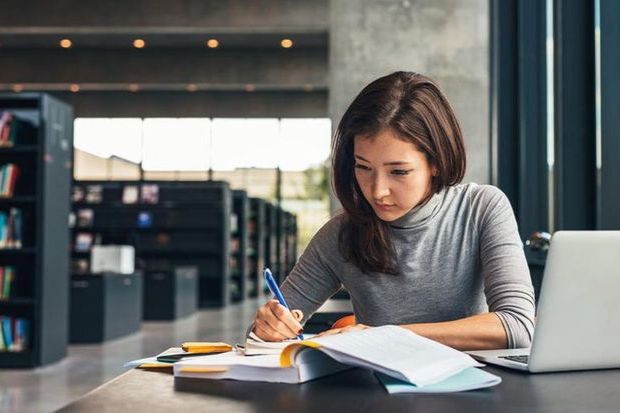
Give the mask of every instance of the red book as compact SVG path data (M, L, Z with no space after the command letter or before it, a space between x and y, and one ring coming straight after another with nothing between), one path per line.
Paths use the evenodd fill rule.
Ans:
M20 171L18 166L14 164L11 164L10 167L9 174L8 193L8 197L12 197L18 176Z

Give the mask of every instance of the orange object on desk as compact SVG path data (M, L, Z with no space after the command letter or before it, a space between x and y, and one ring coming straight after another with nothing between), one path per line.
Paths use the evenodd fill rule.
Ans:
M342 317L332 324L331 329L342 328L348 326L355 325L356 323L355 315L353 314Z

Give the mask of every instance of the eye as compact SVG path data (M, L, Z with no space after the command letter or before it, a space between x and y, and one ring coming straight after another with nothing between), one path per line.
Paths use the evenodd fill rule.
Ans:
M405 170L401 169L395 169L397 170L393 170L390 172L394 175L402 176L407 175L412 171L414 170L412 169Z
M361 164L356 163L355 166L356 169L358 169L366 171L370 170L370 168L368 166Z

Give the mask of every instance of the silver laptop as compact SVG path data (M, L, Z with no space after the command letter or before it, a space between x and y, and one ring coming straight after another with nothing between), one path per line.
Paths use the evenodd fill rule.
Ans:
M532 372L543 372L611 368L620 368L620 231L558 231L553 236L547 258L538 306L536 326L531 348L521 349L473 351L467 353L480 361Z

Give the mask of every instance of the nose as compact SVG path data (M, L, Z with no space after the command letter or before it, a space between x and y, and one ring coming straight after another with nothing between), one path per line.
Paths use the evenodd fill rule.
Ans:
M372 187L372 195L374 199L379 200L389 195L390 191L388 183L386 178L382 176L383 175L377 172L373 178Z

